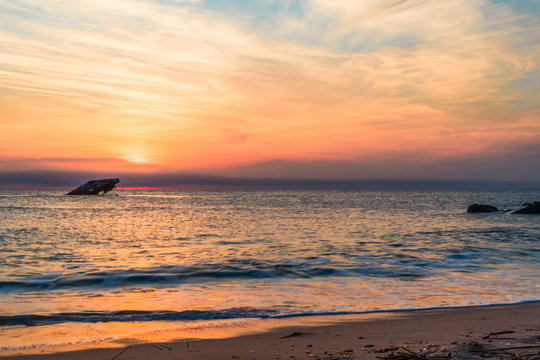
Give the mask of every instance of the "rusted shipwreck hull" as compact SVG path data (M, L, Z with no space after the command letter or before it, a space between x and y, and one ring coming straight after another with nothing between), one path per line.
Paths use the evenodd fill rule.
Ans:
M110 178L112 179L107 179L91 180L81 185L77 188L66 194L68 195L97 195L101 193L106 193L114 189L119 182L119 178Z

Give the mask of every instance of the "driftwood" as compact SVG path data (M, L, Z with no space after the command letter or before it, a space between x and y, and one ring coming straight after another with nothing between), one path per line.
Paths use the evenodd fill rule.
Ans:
M539 344L533 345L510 346L495 348L489 348L475 341L471 341L462 343L451 349L447 349L438 345L427 345L424 349L417 351L412 351L405 347L394 348L387 348L373 351L376 353L390 353L383 356L377 356L376 359L389 360L436 360L459 359L478 359L495 356L494 354L509 350L526 350L540 348ZM505 356L501 354L497 355L502 359L509 359L508 355L512 359L537 359L540 353L522 354L516 354L505 352ZM510 331L502 331L504 332L492 333L492 335L511 333Z
M81 185L77 188L66 194L68 195L97 195L101 193L106 193L114 189L119 182L119 178L110 178L112 179L107 179L91 180Z

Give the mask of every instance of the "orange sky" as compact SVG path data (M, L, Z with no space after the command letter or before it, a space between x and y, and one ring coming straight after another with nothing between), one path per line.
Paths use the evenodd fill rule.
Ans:
M531 169L526 180L540 180L540 121L540 14L533 2L475 0L471 1L382 0L337 2L325 0L257 1L189 1L125 0L113 1L50 1L16 0L0 6L0 171L49 170L116 172L181 172L235 176L339 178L512 178L507 172Z

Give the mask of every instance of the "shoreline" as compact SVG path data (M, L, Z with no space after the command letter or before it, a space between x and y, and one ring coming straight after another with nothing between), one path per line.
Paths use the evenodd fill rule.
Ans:
M0 352L0 359L31 359L44 360L81 359L111 359L120 360L153 358L153 360L182 359L284 359L298 358L341 359L374 359L404 352L428 351L434 355L451 352L467 352L473 341L486 348L497 349L516 348L505 351L517 351L524 356L540 356L540 301L529 301L515 304L500 304L444 308L380 311L358 314L316 315L293 317L267 318L217 322L212 326L204 326L143 333L137 336L97 343L28 350L9 350ZM486 352L477 351L469 354L473 358ZM51 352L41 354L35 352Z

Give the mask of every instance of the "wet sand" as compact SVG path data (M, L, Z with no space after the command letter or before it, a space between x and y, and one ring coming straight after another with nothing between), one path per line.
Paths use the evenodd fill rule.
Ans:
M340 315L258 320L218 327L210 332L184 331L175 331L148 334L144 344L140 337L125 339L111 343L102 343L96 348L74 351L27 355L0 354L5 359L65 360L70 359L122 360L237 359L385 359L391 360L408 359L466 359L505 358L519 360L540 359L540 301L526 304L429 310L361 315ZM45 352L52 349L41 349Z

